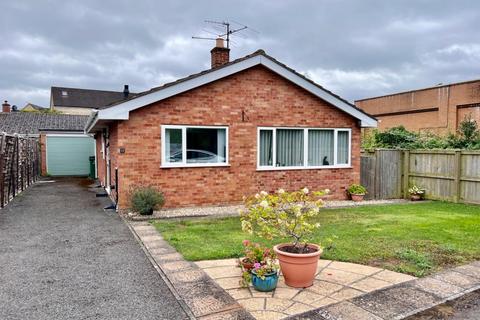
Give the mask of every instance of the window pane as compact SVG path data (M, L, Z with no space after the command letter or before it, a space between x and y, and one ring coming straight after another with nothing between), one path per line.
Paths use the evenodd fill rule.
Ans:
M273 131L271 130L260 130L260 146L259 150L260 166L272 166L273 164Z
M277 166L283 167L288 166L304 166L303 135L304 130L292 129L277 129L276 132L276 158Z
M337 142L337 163L340 164L348 164L349 141L349 132L347 131L338 131Z
M187 152L187 163L226 163L226 129L216 129L194 128L186 128Z
M166 162L171 163L182 162L182 129L165 129L165 158Z
M334 159L334 130L308 130L308 166L322 166L333 165Z

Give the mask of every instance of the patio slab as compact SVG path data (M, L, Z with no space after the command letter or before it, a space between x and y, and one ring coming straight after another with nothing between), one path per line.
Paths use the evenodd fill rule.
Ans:
M238 259L199 261L194 263L207 274L237 302L247 310L255 319L282 319L352 299L382 288L399 284L416 278L378 268L349 263L326 260L320 260L313 286L303 289L293 288L286 285L282 276L279 277L279 282L276 290L266 293L256 291L251 286L247 288L242 287L240 282L242 270L238 265Z

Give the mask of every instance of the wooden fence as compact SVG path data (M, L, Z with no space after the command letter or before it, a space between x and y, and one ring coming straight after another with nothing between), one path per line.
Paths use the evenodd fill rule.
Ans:
M416 185L426 190L426 198L457 202L480 203L480 151L452 150L391 150L379 149L372 153L361 154L361 182L369 192L368 199L383 199L409 197L408 190L409 186Z
M5 134L0 134L0 207L3 207L19 193L25 189L31 184L36 181L39 175L40 155L39 143L37 138Z

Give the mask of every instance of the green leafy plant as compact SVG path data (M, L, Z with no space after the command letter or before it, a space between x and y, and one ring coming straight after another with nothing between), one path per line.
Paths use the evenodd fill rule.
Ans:
M352 184L348 187L347 192L350 194L359 195L363 195L367 194L367 189L363 186L359 184Z
M422 195L426 192L425 191L416 185L414 185L408 189L409 194L414 195Z
M437 134L427 131L415 132L407 130L404 126L399 126L387 129L383 131L375 130L368 130L364 135L362 139L362 148L365 150L373 150L379 148L408 149L459 149L480 150L480 130L477 122L468 114L460 123L457 132L444 135Z
M314 220L319 214L320 209L324 203L321 197L330 192L327 190L311 192L306 187L299 191L287 192L282 189L270 194L263 191L251 197L245 198L245 205L246 209L240 212L242 230L251 234L255 234L266 239L291 237L294 251L298 253L304 253L308 251L308 238L314 231L320 227L320 223L314 223Z
M275 253L269 248L262 245L258 243L254 243L248 240L243 241L244 250L244 254L247 262L254 264L255 263L265 264L266 259L275 259L276 257Z
M275 273L277 273L279 269L279 266L274 259L270 258L266 259L264 264L259 263L255 263L252 272L253 273L257 276L263 280L265 280L266 276Z
M163 193L159 192L155 188L150 186L145 187L135 187L132 189L130 197L131 201L131 209L141 215L147 215L152 214L154 210L164 205L164 198Z

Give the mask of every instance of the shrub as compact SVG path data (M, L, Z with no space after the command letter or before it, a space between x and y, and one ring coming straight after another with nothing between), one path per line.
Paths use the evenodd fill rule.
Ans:
M292 244L296 253L304 253L308 251L308 236L312 234L314 230L320 227L320 224L314 223L314 219L318 216L320 207L324 205L321 196L330 193L328 189L323 191L311 192L305 187L301 191L287 192L282 189L272 194L263 191L256 195L245 199L246 210L240 211L242 227L242 230L251 234L255 234L266 239L292 237Z
M347 190L349 194L363 195L367 194L367 191L365 187L359 184L353 184L349 186Z
M364 136L362 140L362 148L366 150L372 150L378 148L411 149L463 149L476 150L480 149L480 130L476 121L469 116L465 117L460 124L457 132L444 135L439 135L428 131L422 132L415 132L409 131L402 126L394 127L381 132L377 130L368 131Z
M154 210L164 205L164 198L163 193L159 192L154 188L150 186L145 187L136 187L132 189L131 196L131 209L136 212L142 215L147 215L152 214Z

